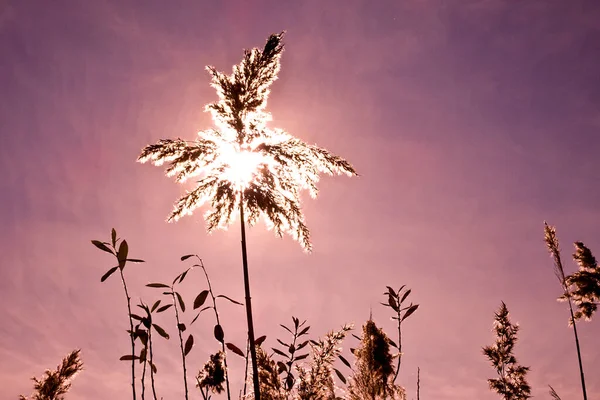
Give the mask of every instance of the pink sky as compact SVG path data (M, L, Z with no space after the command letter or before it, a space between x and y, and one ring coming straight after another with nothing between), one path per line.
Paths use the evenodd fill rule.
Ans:
M318 200L305 199L304 208L315 251L309 256L290 238L279 239L259 225L249 231L249 258L256 334L266 334L268 348L285 335L279 324L291 322L291 315L308 320L314 337L352 321L359 329L373 307L373 318L393 336L394 326L387 309L379 305L386 285L412 287L411 300L422 305L403 327L404 356L399 380L414 398L417 366L421 368L421 397L435 400L496 399L485 381L495 375L479 349L495 340L491 331L494 312L503 300L521 327L516 353L520 362L531 367L529 378L535 397L548 398L547 385L552 384L564 400L581 398L576 353L565 304L554 301L561 294L543 240L543 220L556 225L569 273L575 268L569 257L573 241L581 240L600 255L600 199L598 157L600 150L600 28L600 7L593 1L534 0L518 3L500 0L449 2L428 0L386 1L225 2L203 1L65 1L44 2L0 0L0 194L0 300L0 398L13 398L31 391L30 377L54 366L72 349L81 348L86 370L77 378L67 398L97 400L130 396L128 364L117 359L129 351L124 294L116 276L101 284L100 277L114 262L90 244L91 239L108 240L112 226L129 242L131 256L148 261L125 269L133 299L155 300L157 293L143 286L148 282L169 281L188 265L179 261L181 254L197 253L204 259L216 291L243 300L239 227L206 235L201 212L170 225L164 221L182 190L158 168L134 162L142 147L161 138L194 138L196 131L213 126L203 105L217 99L203 66L210 64L228 72L246 47L261 46L270 33L288 30L280 78L274 85L269 104L274 126L349 159L361 174L360 178L323 178ZM174 337L157 343L157 392L166 399L183 398L178 348L170 315L164 313L159 321ZM579 325L589 400L600 398L600 326L597 320ZM196 344L189 361L190 379L219 344L212 337L213 320L207 313L195 325ZM244 308L223 303L221 309L226 339L243 347L246 325ZM181 291L188 303L206 286L200 273L187 277ZM239 391L243 360L231 354L234 396ZM350 337L344 345L345 356L356 341Z

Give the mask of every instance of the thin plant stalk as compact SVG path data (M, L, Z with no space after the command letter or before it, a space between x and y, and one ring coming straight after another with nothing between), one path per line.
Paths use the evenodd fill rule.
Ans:
M151 366L150 370L151 384L153 395L154 400L157 400L157 397L155 389L154 370L153 356L152 337L152 330L150 327L148 330L148 341L149 345L150 361Z
M417 400L420 400L420 369L418 366L417 379Z
M141 380L141 399L144 400L145 398L145 378L147 366L147 358L145 358L144 361L143 370ZM147 345L145 348L147 349Z
M220 325L220 320L219 315L216 304L216 299L214 295L208 274L202 260L198 257L200 262L200 266L204 273L207 281L208 289L210 295L212 299L213 304L213 308L215 315L217 325ZM227 365L227 354L224 339L221 343L223 355L223 362L225 369L225 375L227 395L228 400L231 400L230 392L229 377L229 373Z
M581 354L577 328L573 310L570 291L566 282L566 278L560 254L559 243L556 234L555 228L545 223L545 240L549 250L554 260L555 274L559 281L564 292L564 297L568 300L570 314L575 340L579 366L581 383L583 395L583 399L587 400L587 393Z
M128 291L122 268L119 268L122 281L127 300L128 314L130 325L130 337L131 341L132 355L135 355L135 343L133 323L131 307L131 299L128 293ZM132 379L132 386L133 400L137 399L136 398L135 375L135 359L132 359L131 363L132 363L131 369Z
M181 354L182 356L183 373L185 392L185 399L188 400L188 392L187 375L186 360L181 329L179 329L180 323L177 301L175 295L174 284L171 287L171 294L175 311L176 320L177 324L177 329L179 338Z
M260 400L260 391L259 376L257 362L254 333L253 318L252 313L248 266L246 244L245 222L244 218L243 193L241 190L240 195L240 215L241 237L242 254L245 294L245 301L247 317L248 333L248 338L250 345L250 350L253 375L254 397L256 400Z
M248 367L248 357L250 349L250 342L248 338L247 343L247 345L245 357L245 366L244 379L243 394L243 398L246 398L247 388Z

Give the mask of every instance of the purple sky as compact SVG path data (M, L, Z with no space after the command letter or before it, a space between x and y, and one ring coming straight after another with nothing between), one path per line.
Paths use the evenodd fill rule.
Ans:
M315 337L353 321L359 329L373 307L374 320L392 333L394 327L387 309L379 305L385 285L412 287L412 300L422 305L404 326L404 355L400 381L414 398L417 366L421 368L421 397L429 400L496 399L485 380L495 375L479 349L493 342L492 315L503 299L521 329L516 352L520 362L531 367L530 379L535 397L546 398L549 383L566 399L581 399L575 347L565 304L554 301L561 292L542 239L544 219L557 226L569 273L574 270L571 242L581 240L600 255L600 199L598 157L600 150L600 7L596 1L532 0L521 2L495 0L313 1L65 1L0 0L0 241L0 390L4 399L31 392L31 377L54 365L73 348L81 348L85 367L67 398L96 400L129 397L128 364L117 360L129 351L125 300L116 275L101 285L100 277L114 262L92 246L89 239L108 240L112 226L129 242L131 256L148 261L125 269L134 300L154 301L157 293L142 286L150 281L168 281L188 265L178 259L189 252L202 255L216 291L243 300L238 227L206 235L201 212L170 225L164 221L183 188L164 177L162 169L134 162L142 147L161 138L194 138L195 132L213 126L203 106L217 98L203 67L208 64L229 72L247 47L262 46L270 33L288 30L280 78L274 85L269 105L276 126L349 159L362 175L358 178L324 178L318 200L305 199L305 214L313 235L314 253L307 256L291 238L279 239L260 225L249 231L249 262L257 336L266 334L269 348L285 335L278 323L289 323L292 315L308 320ZM168 399L182 398L178 345L170 316L164 313L159 321L174 337L157 343L158 393ZM600 398L599 320L579 325L589 399ZM190 357L190 378L218 346L212 335L213 320L207 313L195 325L196 346ZM226 338L243 347L245 332L244 308L223 303L221 309ZM188 277L181 290L189 303L206 286L200 273ZM243 359L231 355L234 395L239 390ZM356 343L352 337L344 345L346 356Z

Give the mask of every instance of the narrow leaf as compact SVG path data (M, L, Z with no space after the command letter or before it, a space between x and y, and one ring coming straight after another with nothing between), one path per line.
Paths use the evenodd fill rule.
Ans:
M191 333L186 341L184 348L184 356L187 356L191 350L193 346L194 342L193 335L192 337Z
M242 350L238 348L238 347L231 343L226 343L226 347L234 353L242 357L245 357L245 355Z
M165 338L165 339L169 339L169 336L165 330L161 327L155 324L152 324L152 325L156 331L161 336Z
M303 329L302 330L298 335L299 336L301 336L307 334L307 333L310 328L310 326L308 326Z
M159 305L160 305L161 301L162 300L158 300L152 305L154 306L152 306L150 311L153 312L154 312Z
M410 289L406 291L402 297L400 301L401 304L408 296L411 292L411 289Z
M161 307L157 309L157 313L160 313L165 311L169 308L173 306L173 304L166 304L168 305L161 306Z
M147 284L146 287L155 288L170 288L170 286L162 283L149 283L151 284Z
M308 354L304 354L299 356L294 359L297 361L299 361L304 359L308 357L309 354L307 353Z
M340 371L334 368L334 370L339 379L345 384L346 384L346 379Z
M282 327L289 332L289 333L293 335L293 333L289 328L282 324L279 325Z
M215 297L217 297L217 298L221 297L226 299L235 304L239 305L243 305L243 303L238 302L234 300L227 296L223 295L219 295Z
M178 292L175 292L175 294L177 297L180 307L183 313L184 311L185 313L185 304L181 296Z
M157 368L155 364L153 363L151 363L151 367L154 374L158 373L157 372Z
M120 356L120 360L125 361L130 361L134 360L139 359L139 357L134 355L125 355L121 357Z
M181 276L180 280L179 278L179 283L183 283L182 282L185 278L189 270L186 270Z
M195 298L194 302L193 309L196 309L202 306L206 300L207 296L208 296L209 292L208 290L204 290Z
M416 311L419 306L420 305L413 305L415 306L410 307L403 316L401 321L403 321L409 316Z
M117 236L116 231L114 228L112 228L111 233L111 239L113 247L117 246L116 245Z
M126 263L128 252L128 245L126 240L124 240L120 243L119 248L117 254L117 258L119 262L119 265L120 269L123 269Z
M101 278L101 282L103 282L118 269L118 266L117 266L108 270Z
M254 342L255 346L260 346L266 339L266 335L265 335L258 337Z
M114 255L114 254L113 250L100 241L96 240L92 240L91 243L99 249Z
M195 256L192 254L187 254L189 255L185 255L181 257L181 261L186 261L184 260L190 259L188 258Z
M350 363L341 355L338 356L341 361L349 368L352 368Z
M221 326L222 325L217 324L214 328L214 336L219 342L223 343L224 339L224 332Z
M184 332L186 329L186 325L183 323L179 323L178 325L178 329L182 332Z
M288 356L283 352L282 351L275 348L272 348L272 349L275 353L279 355L287 358Z
M126 261L134 263L143 263L146 261L139 259L126 259Z

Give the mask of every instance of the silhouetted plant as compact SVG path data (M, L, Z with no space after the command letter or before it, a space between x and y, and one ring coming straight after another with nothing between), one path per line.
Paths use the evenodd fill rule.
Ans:
M226 374L224 363L223 364L224 357L223 353L220 351L210 356L209 360L199 372L196 377L197 385L201 393L204 400L210 400L211 396L211 393L220 393L224 390L223 386Z
M103 282L115 272L119 270L123 287L127 301L128 314L130 325L129 333L131 342L132 358L131 362L132 388L133 400L136 400L135 375L135 347L135 340L133 332L134 332L131 308L131 302L123 272L125 266L127 262L140 263L145 261L138 259L132 259L128 258L128 245L126 241L118 238L115 229L112 229L111 234L111 242L103 242L96 240L92 240L92 244L101 250L111 254L115 257L118 265L109 269L101 278L101 282Z
M406 301L412 290L410 289L405 290L406 285L402 285L399 290L395 290L391 287L387 285L387 290L384 294L388 299L387 303L380 303L383 305L392 309L397 314L391 318L397 321L398 340L398 344L388 338L389 344L398 350L396 367L392 382L395 383L400 370L402 355L402 322L414 313L418 309L419 305L415 305L411 302L408 306L403 307L403 303Z
M578 271L570 275L566 276L565 281L570 289L570 297L574 302L578 309L574 314L574 321L583 318L590 321L600 302L600 269L595 258L590 250L581 242L574 242L576 252L572 255L579 267ZM564 300L570 300L564 295L559 299Z
M390 340L382 329L378 328L372 319L369 319L363 327L363 332L359 346L352 352L356 358L353 373L349 380L348 387L348 400L374 400L397 399L405 399L405 392L403 388L394 384L394 373L393 356L390 351Z
M549 386L550 390L549 392L551 396L554 400L561 400L561 399L552 386Z
M166 170L168 176L175 176L176 181L182 182L191 177L201 175L196 188L180 198L169 218L175 220L210 201L212 209L206 216L209 231L219 227L224 228L234 220L235 212L239 211L242 241L242 253L249 338L250 344L255 342L252 315L246 248L245 221L253 225L261 215L280 237L285 232L291 234L308 251L311 247L308 228L305 224L300 202L300 191L306 189L316 197L319 173L357 175L348 162L324 149L307 144L279 129L268 129L266 123L272 118L265 110L270 86L277 78L283 46L283 33L270 35L263 50L255 49L245 51L243 61L234 67L232 75L228 76L211 67L212 85L217 91L220 100L205 106L211 113L217 129L202 131L194 142L177 139L162 139L157 144L146 146L138 158L140 162L150 161L156 165L169 164ZM259 397L259 390L255 346L250 346L256 396Z
M292 339L289 344L277 338L278 343L283 346L284 351L277 348L272 348L273 351L285 360L277 362L278 370L280 374L284 374L282 386L286 392L286 398L287 398L295 383L295 377L292 371L294 367L294 364L308 357L308 353L300 354L296 354L301 351L309 344L309 340L304 340L299 342L300 337L308 335L310 326L305 326L307 320L300 322L298 318L292 316L293 324L293 330L282 324L279 325L292 335Z
M284 388L279 378L279 372L280 370L277 363L259 346L257 348L257 356L261 397L262 400L282 400L287 398L289 391Z
M417 379L416 390L417 400L420 400L420 368L418 368L417 375Z
M526 380L526 375L530 367L525 367L518 364L516 358L513 353L514 347L517 341L518 325L510 322L508 309L503 301L500 308L495 314L494 331L496 335L496 341L494 345L483 348L483 354L487 357L498 374L499 378L495 379L488 379L490 389L498 393L505 400L525 400L531 397L530 394L531 389Z
M352 325L345 325L338 331L330 331L324 338L317 341L311 340L311 357L309 366L305 367L297 364L296 368L298 375L298 384L296 390L296 398L300 400L331 400L335 398L335 389L332 372L335 372L339 379L345 384L346 380L342 373L333 367L334 362L341 352L340 344L352 328Z
M31 400L63 400L65 395L71 387L71 383L74 378L83 368L83 363L80 357L80 350L74 350L63 359L61 364L54 371L46 370L44 376L40 379L33 377L35 392L28 398ZM18 398L21 400L29 400L24 396L22 395Z
M153 349L152 332L155 331L161 336L166 339L169 339L169 336L165 330L157 324L153 323L152 314L160 304L160 299L150 308L142 302L137 306L140 308L147 314L143 317L136 314L131 314L132 318L138 320L139 323L133 332L133 337L142 341L144 348L139 356L133 355L135 356L126 355L122 356L120 360L132 360L134 363L136 359L144 363L144 370L142 378L142 399L144 398L145 386L144 380L147 361L150 363L150 368L151 386L154 399L157 400L154 376L157 372L157 368L153 361ZM140 328L142 324L146 329ZM149 361L147 358L149 355Z
M563 295L559 298L566 300L569 306L570 316L569 324L573 327L579 366L581 383L584 400L587 400L587 393L584 373L578 335L576 321L571 300L571 293L564 270L561 258L558 238L556 236L556 231L554 227L544 223L544 238L548 249L554 262L554 271L563 291Z

